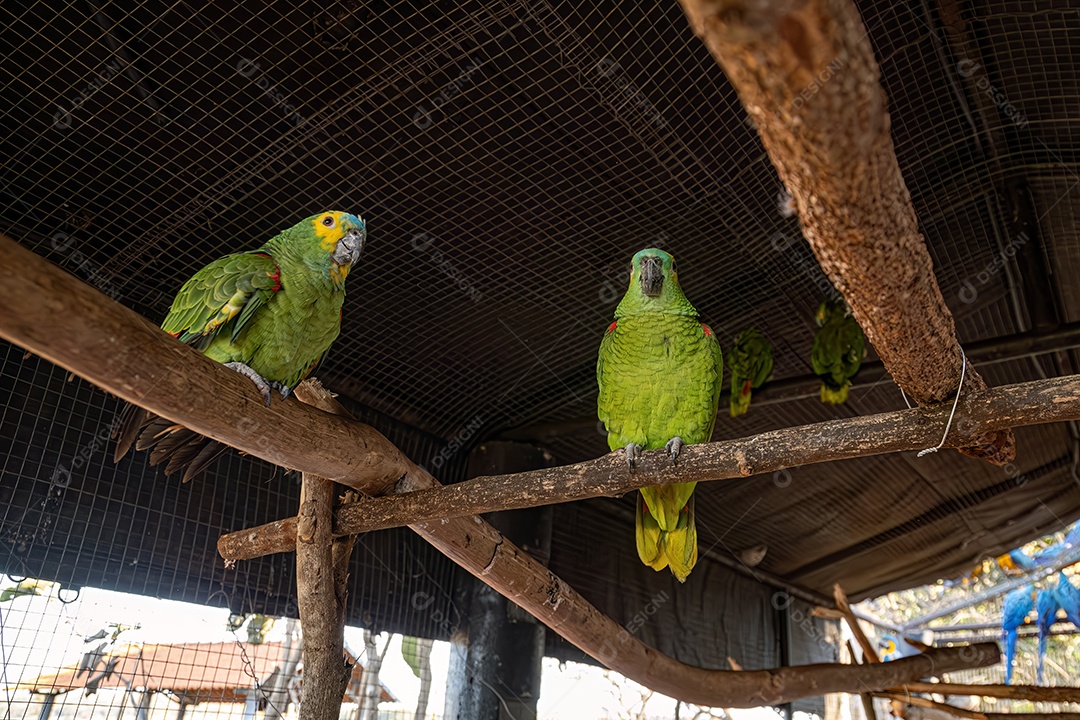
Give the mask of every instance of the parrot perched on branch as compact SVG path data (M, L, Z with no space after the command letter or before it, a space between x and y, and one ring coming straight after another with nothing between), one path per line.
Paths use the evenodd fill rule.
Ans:
M675 463L683 444L709 442L715 424L723 373L722 350L712 330L698 320L698 314L679 286L674 258L659 249L645 249L633 256L628 290L615 310L615 320L603 334L596 370L599 385L598 416L607 429L610 449L624 449L630 470L642 450L665 448ZM636 537L638 554L643 563L658 571L668 567L680 582L684 582L698 559L693 493L696 483L675 483L663 486L642 488L636 511Z
M1003 610L1002 619L1003 639L1005 646L1005 683L1010 685L1012 676L1014 662L1020 627L1025 624L1028 616L1035 607L1036 591L1034 587L1028 585L1009 592L1003 599Z
M1037 665L1037 684L1043 684L1045 659L1048 639L1052 625L1056 622L1059 606L1056 595L1052 589L1038 589L1035 604L1037 616L1038 636Z
M772 347L765 335L754 328L748 328L740 333L735 339L734 344L728 356L728 363L731 371L730 408L730 416L735 417L746 413L750 405L752 389L757 389L768 379L773 367Z
M863 331L849 311L843 299L837 298L824 301L819 307L815 318L820 328L814 339L811 358L813 370L822 380L820 398L823 403L838 405L847 400L850 381L857 373L866 354L865 342Z
M162 326L165 331L252 380L269 406L272 390L278 390L284 399L318 364L339 334L345 281L352 265L357 261L366 238L366 223L356 215L332 211L309 217L270 239L258 250L224 256L201 269L181 287ZM166 462L166 475L182 471L184 483L199 475L226 447L221 444L129 403L122 411L117 425L115 461L122 459L134 443L139 450L151 448L151 465Z

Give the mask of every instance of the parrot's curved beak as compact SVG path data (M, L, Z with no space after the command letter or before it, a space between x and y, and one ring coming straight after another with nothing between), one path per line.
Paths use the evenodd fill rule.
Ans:
M664 278L663 271L663 264L661 258L657 256L646 256L641 258L641 268L640 281L643 294L650 297L657 297L661 295Z
M335 264L339 266L348 266L354 264L358 259L362 250L365 238L365 234L363 230L349 230L338 242L333 252L332 259Z

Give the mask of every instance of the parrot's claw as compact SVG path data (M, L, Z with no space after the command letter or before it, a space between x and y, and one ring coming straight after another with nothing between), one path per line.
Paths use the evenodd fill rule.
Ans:
M283 400L288 398L292 392L292 388L291 388L284 384L275 381L270 384L272 388L278 390L281 395Z
M634 443L628 443L624 450L628 467L632 472L634 468L636 459L641 456L641 447Z
M271 405L271 392L272 388L271 384L255 371L246 364L239 362L228 362L225 366L237 372L251 380L255 385L264 398L267 406Z
M680 437L676 436L669 440L665 445L665 449L671 456L672 464L676 466L679 455L684 444L684 442Z

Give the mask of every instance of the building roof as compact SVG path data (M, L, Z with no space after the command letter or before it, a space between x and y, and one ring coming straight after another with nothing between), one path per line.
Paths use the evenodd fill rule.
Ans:
M249 643L220 642L216 643L148 644L124 644L105 654L93 671L82 671L75 665L19 683L18 688L44 693L60 693L85 688L88 681L114 660L113 672L96 683L98 688L146 689L159 692L168 692L182 697L189 703L218 702L230 703L244 702L247 694L257 683L264 686L279 667L282 660L282 642L272 642L255 645ZM356 685L347 691L345 699L355 696L362 682L363 667L355 663L351 683ZM382 684L380 701L393 702L397 699Z

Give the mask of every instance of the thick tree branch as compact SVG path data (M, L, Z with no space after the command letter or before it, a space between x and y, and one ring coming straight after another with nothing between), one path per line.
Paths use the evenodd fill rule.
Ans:
M943 299L894 150L885 94L880 84L880 71L859 13L852 0L681 0L694 32L702 38L740 96L783 183L794 198L804 234L829 278L844 296L894 381L919 404L938 404L954 397L961 378L962 353L956 338L953 318ZM1016 444L1011 432L1002 428L983 444L961 448L962 452L1003 465L1014 457ZM973 367L967 369L964 392L983 390L987 384Z
M403 494L400 485L392 495L364 499L340 510L336 518L335 534L352 534L431 520L607 496L619 496L644 486L693 481L704 482L738 478L818 463L921 449L939 443L951 408L943 405L831 421L776 430L754 436L685 447L675 467L661 450L645 452L631 474L620 451L583 463L513 474L481 477L453 485ZM1080 374L987 389L962 398L945 445L949 447L976 444L996 429L1080 419ZM223 536L218 549L226 559L245 559L290 550L295 528L292 520L284 520Z
M167 336L144 319L6 238L0 238L0 304L8 311L0 315L0 335L154 412L270 461L342 481L363 492L386 491L389 478L404 491L432 487L438 482L417 466L374 429L297 402L275 400L268 409L247 380ZM743 672L709 670L685 665L641 642L477 516L416 524L410 527L454 561L530 613L593 658L647 687L694 704L733 707L773 705L823 693L888 688L923 677L998 663L1000 655L995 643L932 650L922 655L870 667L815 665ZM319 406L333 402L327 396Z

